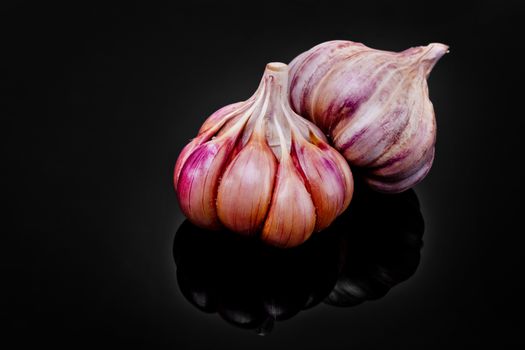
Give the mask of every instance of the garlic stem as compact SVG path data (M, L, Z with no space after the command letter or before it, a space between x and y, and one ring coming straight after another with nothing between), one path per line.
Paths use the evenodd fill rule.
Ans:
M428 76L432 70L434 66L442 56L449 52L449 46L439 43L432 43L425 47L424 48L424 52L419 60L424 69L426 77Z

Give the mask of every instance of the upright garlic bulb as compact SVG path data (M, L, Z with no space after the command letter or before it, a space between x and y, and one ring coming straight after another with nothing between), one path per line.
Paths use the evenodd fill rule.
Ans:
M288 75L288 66L282 63L268 63L259 87L253 96L246 101L229 105L213 113L202 126L197 137L190 142L180 154L175 167L174 180L175 188L182 211L193 223L203 228L216 229L222 226L239 233L253 235L261 231L261 238L270 244L282 247L296 246L307 240L314 230L323 230L349 205L353 191L353 178L347 162L336 150L329 146L324 135L316 126L294 113L290 107L287 89Z
M433 164L436 127L433 106L429 99L426 79L435 64L449 49L446 45L434 43L424 47L415 47L398 53L371 49L362 44L349 41L331 41L320 44L295 58L290 65L290 82L289 86L292 106L297 113L311 120L331 137L335 147L343 154L350 164L364 173L367 183L376 190L384 192L401 192L413 186L425 177Z

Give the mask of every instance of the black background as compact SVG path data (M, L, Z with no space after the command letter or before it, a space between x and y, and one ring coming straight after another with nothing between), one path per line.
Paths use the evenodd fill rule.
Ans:
M77 2L73 5L9 1L0 5L0 42L3 61L0 82L2 127L4 214L2 240L2 293L0 315L7 325L1 328L2 341L14 340L21 346L30 342L76 347L87 344L179 349L202 348L353 348L460 348L481 344L504 345L525 343L518 332L523 330L523 230L513 224L521 221L523 112L521 80L523 71L522 40L517 31L524 18L515 1L442 2L308 1L209 4L199 1L165 6L131 3L122 6ZM271 335L263 338L228 325L216 316L201 313L182 298L176 282L172 250L176 230L183 221L172 186L172 169L178 154L208 115L223 105L248 98L257 86L267 61L288 61L316 44L333 38L360 41L371 47L395 51L439 41L450 45L450 52L436 65L428 82L437 117L438 137L436 161L428 177L416 187L426 225L421 262L415 275L381 299L346 310L321 305L279 325Z

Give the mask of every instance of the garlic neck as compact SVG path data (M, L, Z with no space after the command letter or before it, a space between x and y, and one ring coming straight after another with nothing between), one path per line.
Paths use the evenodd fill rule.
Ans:
M421 63L426 74L428 76L436 63L442 56L449 52L449 46L439 43L432 43L424 48L424 52L421 58Z
M285 109L289 109L288 92L287 88L288 84L288 65L277 62L267 64L262 78L261 83L256 95L262 95L255 112L252 117L249 123L255 126L253 132L256 133L263 133L268 144L277 158L280 159L282 153L288 153L291 145L290 125L285 115Z
M439 59L444 55L449 52L448 46L440 43L432 43L428 45L409 49L404 52L411 52L407 57L411 61L410 65L415 68L419 69L423 74L426 79Z
M288 86L288 65L278 62L272 62L267 64L263 76L263 81L266 86L266 90L269 95L270 101L270 106L280 106L287 103L288 99L287 84Z

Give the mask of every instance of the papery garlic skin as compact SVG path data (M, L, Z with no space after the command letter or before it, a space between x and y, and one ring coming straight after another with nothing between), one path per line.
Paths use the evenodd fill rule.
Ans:
M260 234L260 238L269 244L281 247L294 247L306 241L314 231L320 231L325 228L349 206L353 192L353 177L346 160L328 144L326 138L320 129L294 112L289 105L288 88L288 66L282 63L268 63L258 90L248 100L223 107L209 117L200 128L199 133L182 151L175 165L174 184L181 209L188 219L198 226L210 229L225 227L235 232L248 235Z
M398 53L372 49L362 44L349 41L329 41L316 46L295 58L290 64L290 75L289 88L292 108L299 114L315 123L330 137L334 145L346 158L354 170L361 172L371 187L382 192L401 192L414 186L426 176L433 162L436 137L436 124L433 106L428 95L427 78L434 65L448 50L448 46L436 42L424 47L415 47Z

